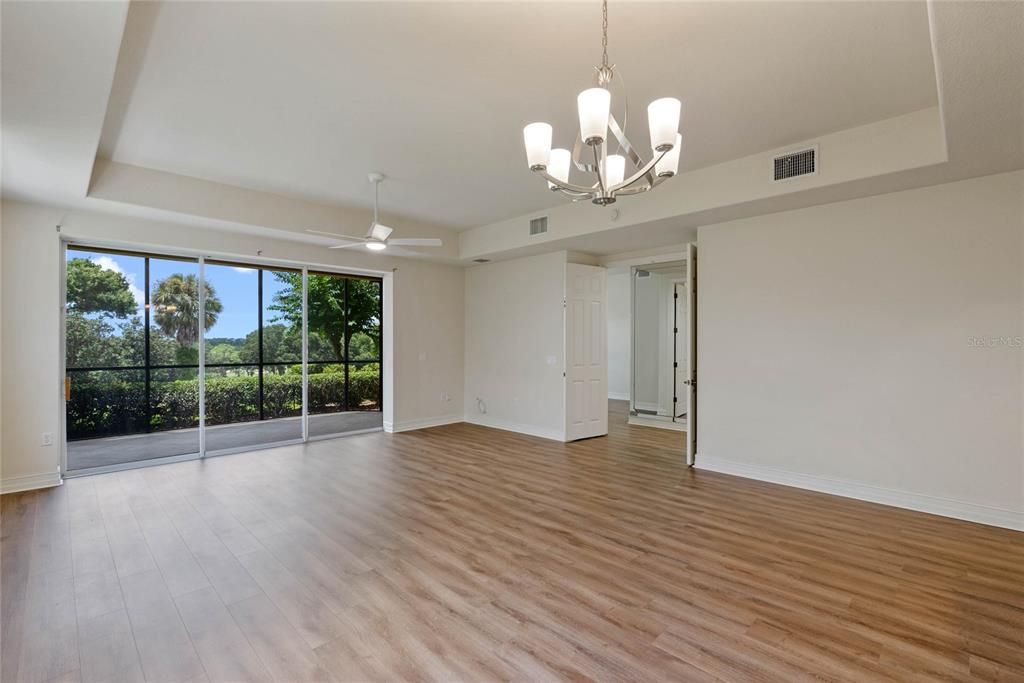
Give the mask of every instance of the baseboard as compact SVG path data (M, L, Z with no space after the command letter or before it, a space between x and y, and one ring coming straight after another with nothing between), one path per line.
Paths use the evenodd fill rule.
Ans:
M1015 511L951 499L891 489L850 481L797 473L777 468L722 459L698 453L696 457L695 468L727 474L901 508L1020 531L1024 531L1024 512Z
M608 398L612 400L630 400L630 394L627 392L608 392Z
M62 485L63 481L59 469L54 472L7 478L0 480L0 494L4 494L51 487Z
M450 415L431 418L404 421L396 423L388 422L383 422L384 431L391 433L403 432L463 422L464 419L462 415Z
M492 418L486 415L476 415L472 416L466 416L465 421L471 424L493 428L562 442L566 441L563 433L530 425L518 424Z
M684 432L688 430L685 422L678 422L666 417L658 417L643 415L634 415L630 414L627 419L627 424L648 427Z
M634 407L639 410L649 411L657 413L660 409L660 405L656 403L636 402Z

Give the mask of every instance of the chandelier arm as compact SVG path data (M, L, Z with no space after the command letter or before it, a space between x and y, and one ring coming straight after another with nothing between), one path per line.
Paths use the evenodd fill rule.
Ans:
M598 146L593 146L593 151L596 167L597 165L597 183L600 195L605 194L605 188L604 177L603 177L601 160L598 155ZM601 147L603 152L606 144L602 143Z
M642 165L642 160L633 148L630 142L626 136L622 127L618 123L613 114L609 114L609 129L618 141L620 147L636 166Z
M620 147L631 161L636 168L640 168L644 166L644 162L642 158L635 150L626 136L622 127L620 127L613 114L609 118L609 129L618 141ZM653 184L654 176L648 170L647 175L648 182Z
M632 176L628 178L621 183L609 189L609 193L614 194L619 192L624 189L628 188L642 178L649 175L651 171L656 165L671 149L661 152L649 161ZM648 180L648 186L652 188L655 184L653 177Z
M652 188L646 185L642 185L623 189L623 190L616 192L616 197L623 196L630 196L644 193L650 191Z
M548 174L546 170L536 170L534 172L553 184L560 189L579 193L592 195L594 189L562 181Z
M570 198L574 202L592 198L594 193L581 193L563 189L561 188L554 188L554 190L559 192L564 195Z
M577 136L572 155L572 160L577 169L584 172L595 173L597 172L597 166L580 161L583 155L583 144L581 135L579 131L577 131Z
M665 181L674 176L670 175L660 175L655 177L653 184L647 185L628 187L622 189L616 192L616 195L627 196L639 194L650 191L661 184Z

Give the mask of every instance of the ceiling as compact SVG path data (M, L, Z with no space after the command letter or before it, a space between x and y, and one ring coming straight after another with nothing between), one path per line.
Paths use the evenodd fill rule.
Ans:
M555 145L570 146L575 132L574 95L586 86L600 53L600 11L597 2L385 2L329 3L133 2L130 7L97 155L121 163L329 204L370 207L373 195L365 173L378 169L393 179L382 190L382 211L462 230L564 203L527 171L521 142L521 126L537 119L555 125ZM608 53L625 81L632 105L630 133L637 147L647 148L645 104L658 96L675 95L684 102L682 170L697 168L794 143L818 135L934 106L937 98L926 5L922 2L611 2Z

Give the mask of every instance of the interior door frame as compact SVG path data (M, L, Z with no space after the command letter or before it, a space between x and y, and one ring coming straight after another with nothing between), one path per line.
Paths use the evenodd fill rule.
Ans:
M670 282L672 289L672 295L670 302L672 309L673 332L672 337L672 367L668 369L672 372L673 398L671 420L676 423L678 419L678 400L681 396L680 392L681 388L677 385L678 373L678 347L681 322L678 317L678 293L677 289L679 285L687 286L688 275L678 278L672 278ZM688 417L689 406L687 406L687 421Z
M603 267L567 262L563 271L563 302L562 331L563 379L562 384L563 410L563 441L568 442L582 439L608 436L608 359L607 326L607 268ZM599 413L599 432L570 438L570 381L570 313L569 309L570 295L570 274L573 269L586 269L601 278L601 301L600 310L602 319L597 327L604 336L600 344L603 360L601 364L603 372L602 388L603 408Z
M697 349L698 329L697 323L698 303L697 299L698 282L697 245L690 242L687 246L687 256L686 260L688 337L690 346L688 360L690 383L688 395L686 441L686 461L688 466L693 467L696 462L697 451L698 407L698 375L697 370L698 364Z
M393 394L385 380L385 370L394 361L385 341L393 322L393 306L385 306L385 298L393 298L393 271L379 271L318 264L314 265L282 259L240 256L212 251L179 249L98 239L82 238L62 234L62 226L58 226L58 324L57 347L59 387L57 404L58 432L54 438L60 450L59 461L60 477L67 478L119 471L206 458L205 441L205 415L201 408L199 434L200 448L198 452L68 471L67 409L65 397L66 349L67 250L71 248L128 252L149 258L175 257L196 260L202 278L207 260L226 261L256 268L273 270L275 266L303 272L303 387L302 436L298 439L219 450L209 455L213 457L349 436L376 431L387 431L386 427L368 429L314 437L308 436L308 421L307 310L308 274L312 269L320 273L372 278L380 280L381 296L379 317L381 327L380 380L381 418L393 413ZM199 377L205 376L205 359L202 352L205 346L205 331L199 339ZM205 303L205 287L200 287L200 311ZM205 385L200 381L200 403L205 402Z

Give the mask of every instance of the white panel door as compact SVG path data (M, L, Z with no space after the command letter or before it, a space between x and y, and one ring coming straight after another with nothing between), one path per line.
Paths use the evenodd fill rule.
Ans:
M567 263L566 272L565 301L565 391L566 441L605 435L608 431L607 372L606 272L605 268Z
M687 377L684 381L687 410L687 464L693 466L695 462L697 447L697 305L697 263L696 246L692 243L687 245L687 284L686 288L687 298L686 304L687 340L689 347L687 357Z

